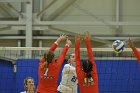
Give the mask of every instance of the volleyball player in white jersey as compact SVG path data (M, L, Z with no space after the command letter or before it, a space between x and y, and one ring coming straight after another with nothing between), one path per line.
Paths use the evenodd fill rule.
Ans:
M75 53L73 53L69 56L68 63L69 64L65 64L63 69L62 72L62 79L59 86L58 85L58 89L57 89L59 93L77 93L77 81L75 67Z

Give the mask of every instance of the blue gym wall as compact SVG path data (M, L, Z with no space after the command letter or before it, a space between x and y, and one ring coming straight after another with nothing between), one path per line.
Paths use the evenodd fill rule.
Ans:
M0 93L17 93L16 90L16 82L15 84L16 80L16 75L13 71L13 66L11 62L3 60L0 60Z
M140 66L138 62L134 60L96 60L97 67L98 71L99 83L99 89L100 93L140 93ZM38 69L38 65L39 59L18 59L16 63L17 63L17 71L15 74L13 71L13 66L10 62L2 60L0 60L0 93L19 93L20 91L24 91L23 84L23 82L24 78L29 77L29 76L34 78L35 82L35 85L37 85L37 81L38 76L37 75ZM59 83L61 77L59 77Z

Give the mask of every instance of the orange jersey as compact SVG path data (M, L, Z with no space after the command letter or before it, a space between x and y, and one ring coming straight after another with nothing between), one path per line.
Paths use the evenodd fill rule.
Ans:
M88 82L86 85L84 82L86 74L82 69L82 67L80 61L80 42L77 41L75 44L75 51L76 55L75 53L76 57L76 72L78 81L80 88L80 93L98 93L98 77L97 72L96 65L94 61L93 53L92 52L90 40L86 39L88 40L85 40L88 53L88 59L92 62L93 66L93 71L91 73L93 81L94 82ZM94 84L89 84L92 83Z
M140 64L140 54L136 48L134 48L136 47L132 48L133 52L137 59Z
M64 61L66 53L68 49L68 47L66 44L65 47L63 49L61 54L58 58L56 62L53 62L48 65L48 73L46 78L42 78L42 77L44 74L46 70L41 66L45 59L43 58L45 57L42 57L39 63L38 74L38 80L39 78L38 83L37 89L36 91L40 93L57 93L57 89L58 85L57 83L60 70L61 66ZM56 49L57 45L55 43L51 46L50 50L53 51Z

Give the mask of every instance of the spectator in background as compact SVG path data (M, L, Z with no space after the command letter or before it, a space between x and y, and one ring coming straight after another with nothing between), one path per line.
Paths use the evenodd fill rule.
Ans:
M25 91L19 93L35 93L35 89L34 80L32 77L28 77L24 79L24 87Z

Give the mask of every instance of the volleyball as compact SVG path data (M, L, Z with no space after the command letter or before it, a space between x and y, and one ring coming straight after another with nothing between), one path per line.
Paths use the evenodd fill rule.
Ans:
M120 53L125 49L125 45L123 41L119 40L115 40L112 45L113 50L117 53Z

